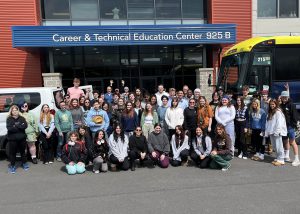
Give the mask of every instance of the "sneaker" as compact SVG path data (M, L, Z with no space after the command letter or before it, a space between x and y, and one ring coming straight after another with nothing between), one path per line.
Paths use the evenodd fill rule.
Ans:
M290 157L286 157L284 158L285 162L291 162L291 161Z
M260 154L259 157L260 160L264 160L264 154Z
M227 172L230 167L232 165L229 163L227 167L222 168L221 170L225 172L226 170Z
M249 158L246 156L241 157L245 160L247 160Z
M61 162L63 160L59 157L58 156L56 160L59 162Z
M23 165L22 163L22 167L25 171L29 170L29 166L28 163L24 163Z
M292 162L292 166L299 166L300 165L300 161L299 160L295 160Z
M49 164L53 164L53 161L49 161Z
M98 170L93 171L95 174L99 174L101 172Z
M272 163L274 166L282 166L286 163L280 161L277 161Z
M242 152L238 155L238 159L239 157L240 159L243 157L243 153Z
M259 157L260 154L259 153L255 153L254 156L255 157Z
M38 163L37 158L32 158L32 162L33 164L37 164Z
M44 162L45 165L48 165L50 163L48 162Z
M15 174L16 172L16 167L14 166L9 166L8 168L8 172L12 174Z

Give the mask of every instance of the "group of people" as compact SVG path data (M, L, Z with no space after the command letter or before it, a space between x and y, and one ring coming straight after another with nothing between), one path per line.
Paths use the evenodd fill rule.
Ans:
M295 129L297 125L297 112L289 96L289 91L283 91L278 99L272 99L268 97L268 91L262 91L259 97L249 96L249 87L243 86L243 95L234 99L232 92L220 88L213 93L211 103L201 94L201 90L197 87L193 92L186 84L182 90L169 89L169 93L166 92L163 85L159 85L157 93L152 95L137 88L132 93L127 86L121 90L116 88L113 92L111 85L107 87L107 93L101 93L95 90L85 92L79 88L80 80L75 78L73 82L74 87L69 88L63 100L58 103L60 109L53 113L50 109L48 104L43 104L39 118L35 118L29 110L30 103L23 103L11 106L7 120L9 151L10 164L8 169L10 173L16 173L16 153L20 151L23 170L29 169L25 152L27 146L33 164L37 164L37 144L41 150L39 158L46 165L53 163L55 159L66 163L66 170L68 174L80 174L86 171L86 165L92 165L94 173L120 170L136 169L137 159L141 167L146 166L152 168L157 165L166 169L170 164L175 167L180 166L195 165L201 168L219 169L226 171L231 167L230 161L234 156L235 149L237 149L237 158L249 159L251 152L251 160L264 160L266 145L270 144L277 155L272 164L276 166L281 166L290 161L289 151L291 145L293 149L295 158L291 165L299 167L298 149L295 139Z

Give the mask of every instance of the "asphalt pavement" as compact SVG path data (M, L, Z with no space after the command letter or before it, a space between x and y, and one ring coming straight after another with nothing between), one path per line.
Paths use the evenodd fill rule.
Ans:
M183 167L163 169L157 167L153 169L143 168L138 168L134 171L111 172L96 174L89 171L81 175L70 176L65 173L63 164L59 162L47 166L40 163L36 165L31 164L28 172L19 167L14 175L6 173L8 163L4 158L0 162L0 214L49 214L61 213L66 214L93 214L104 213L115 214L155 213L176 214L195 213L199 214L206 213L212 214L216 213L229 214L259 214L263 213L282 214L300 214L300 167L292 167L290 163L282 167L272 166L269 158L264 162L257 162L235 158L229 171L223 172L219 170L201 169L194 167Z

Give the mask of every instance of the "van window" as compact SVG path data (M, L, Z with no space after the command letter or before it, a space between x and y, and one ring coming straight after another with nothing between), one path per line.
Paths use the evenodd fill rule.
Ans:
M24 103L24 102L28 103L29 107L29 110L31 110L35 108L41 104L41 97L40 93L13 93L9 94L0 94L0 112L8 112L11 106L14 104L18 105L18 106Z
M64 100L64 93L63 88L62 90L58 90L53 92L53 95L55 100L55 104L58 109L60 109L60 105L59 107L60 102Z

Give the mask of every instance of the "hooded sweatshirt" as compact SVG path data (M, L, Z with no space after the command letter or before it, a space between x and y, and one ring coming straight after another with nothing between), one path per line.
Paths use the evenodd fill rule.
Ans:
M102 109L96 110L93 108L92 107L88 113L87 118L87 124L92 132L97 132L98 130L102 130L106 131L109 125L109 119L107 113L103 110ZM98 117L102 117L102 122L100 123L96 123L97 116Z
M55 115L55 127L58 129L56 130L60 133L63 132L65 133L74 130L73 121L73 119L70 111L66 110L58 110Z

